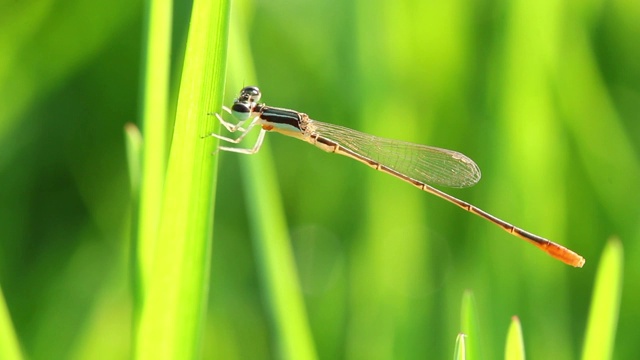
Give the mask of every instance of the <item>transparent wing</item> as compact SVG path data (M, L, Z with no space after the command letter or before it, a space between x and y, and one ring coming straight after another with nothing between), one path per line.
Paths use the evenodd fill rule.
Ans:
M341 126L311 120L310 124L313 132L320 136L325 137L337 143L341 146L379 163L420 182L449 187L460 188L472 186L480 180L481 176L480 170L473 160L462 154L455 151L378 137L360 132Z

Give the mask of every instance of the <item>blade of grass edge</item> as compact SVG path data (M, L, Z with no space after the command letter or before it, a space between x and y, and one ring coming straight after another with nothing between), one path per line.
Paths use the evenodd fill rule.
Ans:
M151 274L143 301L135 347L135 358L140 359L182 359L198 357L207 297L215 182L215 175L217 168L217 157L212 155L216 141L206 141L200 138L218 128L214 118L207 115L211 110L220 108L223 92L226 61L229 12L229 1L195 0L193 4L177 107L175 124L166 175L158 240L155 246Z
M256 155L238 156L241 167L243 183L252 229L252 236L263 284L263 292L266 299L269 314L276 332L275 337L280 359L316 359L316 353L298 279L278 184L271 155L267 144ZM248 37L245 31L248 27L246 10L250 9L246 2L232 12L230 56L230 84L240 84L244 81L249 81L254 84L256 79ZM245 140L244 144L251 144L254 138Z
M585 337L582 352L582 360L596 359L600 360L612 358L619 312L623 279L622 280L623 262L623 247L618 238L611 238L605 247L597 271Z
M509 328L506 341L505 348L505 360L525 360L525 352L524 343L521 325L519 318L517 316L513 316Z

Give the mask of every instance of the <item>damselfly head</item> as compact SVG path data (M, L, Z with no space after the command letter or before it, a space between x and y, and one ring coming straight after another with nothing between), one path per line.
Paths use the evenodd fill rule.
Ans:
M253 86L247 86L242 89L239 96L236 100L236 102L243 102L254 103L259 101L261 97L261 93L259 89L257 87Z

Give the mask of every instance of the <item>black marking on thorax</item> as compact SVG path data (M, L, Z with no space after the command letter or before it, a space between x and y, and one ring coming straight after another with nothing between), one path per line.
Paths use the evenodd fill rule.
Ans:
M260 118L268 122L279 124L284 124L292 126L300 130L300 113L296 111L288 109L264 106L260 109L261 111Z

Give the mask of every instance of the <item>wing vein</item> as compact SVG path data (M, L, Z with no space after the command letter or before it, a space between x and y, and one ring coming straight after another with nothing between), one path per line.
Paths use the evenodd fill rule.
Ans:
M314 134L327 138L350 150L401 173L415 180L430 184L458 188L473 186L480 180L481 174L480 170L473 160L459 152L440 148L383 138L353 130L342 126L316 121L310 121L311 128Z

